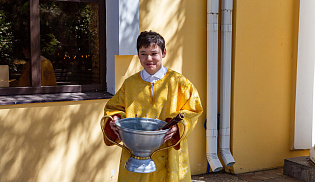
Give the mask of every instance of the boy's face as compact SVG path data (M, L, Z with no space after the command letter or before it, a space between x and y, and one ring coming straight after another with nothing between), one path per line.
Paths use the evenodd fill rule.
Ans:
M162 51L160 47L156 45L151 44L149 47L145 48L146 47L141 47L139 50L138 55L141 64L148 73L152 75L156 73L162 66L162 58L164 58L166 54L166 49L165 49Z

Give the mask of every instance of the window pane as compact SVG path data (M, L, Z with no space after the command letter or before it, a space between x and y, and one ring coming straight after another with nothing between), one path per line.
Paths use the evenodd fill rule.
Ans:
M5 65L0 67L1 71L0 78L0 87L8 87L10 82L10 86L30 86L30 80L22 84L19 82L22 77L26 80L30 78L30 70L27 69L30 59L29 55L23 54L25 53L23 50L30 45L30 31L29 29L30 25L29 4L29 0L1 0L0 9L0 65Z
M74 2L40 2L40 32L41 43L40 41L42 59L49 60L51 61L53 67L56 80L58 85L73 85L96 84L100 83L100 78L99 39L99 28L98 7L98 3ZM50 73L47 77L47 81L52 81L51 71L46 71ZM42 85L45 85L45 81L42 74ZM51 70L51 67L48 62L47 65Z

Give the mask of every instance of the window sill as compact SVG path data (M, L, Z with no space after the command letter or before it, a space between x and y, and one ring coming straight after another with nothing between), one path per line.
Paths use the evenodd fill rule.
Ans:
M37 103L53 102L70 101L76 101L89 100L104 99L108 99L114 96L109 93L105 92L88 92L86 93L67 93L49 94L45 94L25 95L5 96L0 96L0 105L13 105L18 104Z

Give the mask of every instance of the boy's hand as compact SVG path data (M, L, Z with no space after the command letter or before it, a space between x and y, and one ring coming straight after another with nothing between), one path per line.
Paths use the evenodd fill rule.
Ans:
M111 128L118 137L120 141L121 139L118 131L119 129L117 127L115 122L120 119L118 116L114 115L113 117L113 121L112 119L109 124Z
M173 137L173 135L177 132L178 128L176 124L175 125L174 124L166 134L164 138L164 143Z

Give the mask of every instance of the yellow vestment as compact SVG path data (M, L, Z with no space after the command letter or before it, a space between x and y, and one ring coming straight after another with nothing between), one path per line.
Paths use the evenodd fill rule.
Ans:
M105 115L118 115L122 118L130 118L135 116L140 117L156 118L164 121L168 118L174 118L179 112L184 113L185 118L183 120L186 125L187 136L190 133L196 124L198 118L203 111L198 93L196 89L189 80L182 75L172 70L168 69L166 75L161 79L155 82L152 87L151 83L144 81L141 77L139 72L126 79L119 91L109 100L105 107ZM157 169L155 172L149 173L137 173L131 172L125 169L124 166L130 155L125 149L122 150L122 154L120 162L120 168L118 180L122 182L128 181L133 182L166 182L191 181L190 165L189 164L187 140L186 138L181 141L179 150L172 148L156 152L152 157L152 158L156 165ZM183 130L183 126L178 123L179 133L182 134ZM106 144L111 146L111 143L104 138ZM106 131L104 125L101 127ZM165 146L167 144L163 144L161 147Z
M43 57L43 60L41 60L41 85L44 86L56 86L57 84L53 66L51 62ZM30 87L31 85L31 63L29 60L23 67L22 73L20 78L18 79L20 80L15 81L10 84L11 87Z

